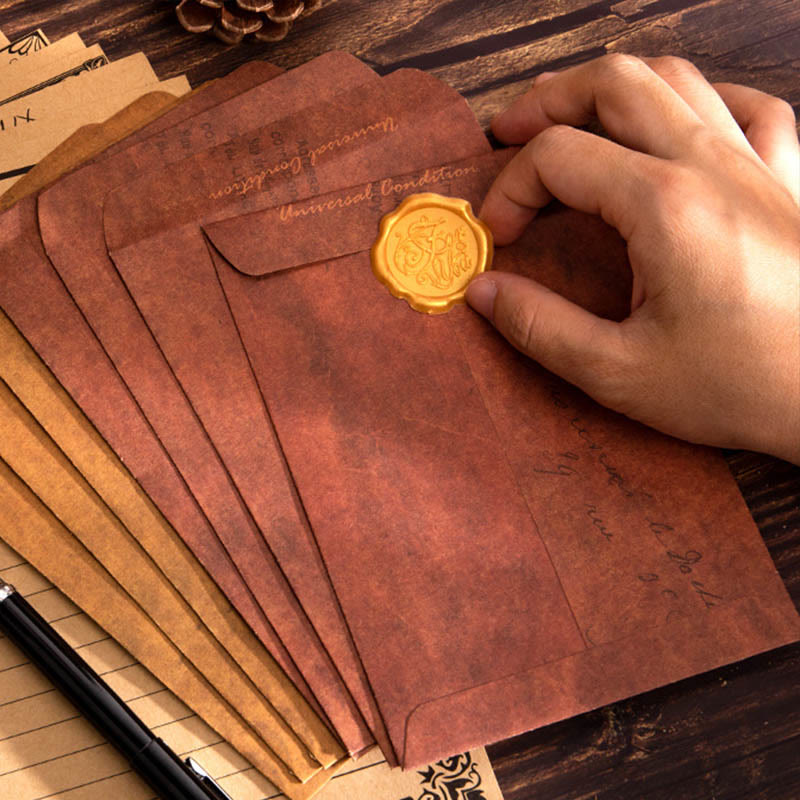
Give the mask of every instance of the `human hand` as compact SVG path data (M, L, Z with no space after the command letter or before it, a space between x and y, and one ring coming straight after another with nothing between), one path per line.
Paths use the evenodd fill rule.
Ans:
M800 156L794 114L787 103L745 86L709 83L689 62L673 58L642 59L612 54L562 72L539 75L531 90L493 121L493 133L507 144L527 143L501 173L489 191L480 214L492 230L498 246L513 242L553 196L576 210L599 214L625 238L634 279L630 315L620 323L600 319L533 281L507 273L489 272L474 280L467 292L468 303L491 321L513 345L609 407L676 437L711 445L760 450L800 463ZM613 141L575 128L597 117Z

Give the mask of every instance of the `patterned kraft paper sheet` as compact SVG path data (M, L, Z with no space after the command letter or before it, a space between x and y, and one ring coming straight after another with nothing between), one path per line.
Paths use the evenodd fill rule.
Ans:
M50 42L42 30L37 30L11 41L4 37L5 44L0 43L0 70L4 65L12 64L25 57L48 47Z
M153 792L130 770L124 760L68 702L7 638L0 636L0 670L5 678L0 684L0 796L23 800L34 800L46 796L51 800L104 800L114 796L132 800L150 800ZM152 729L182 756L192 755L235 800L285 800L283 796L120 646L8 546L0 540L0 576L13 584ZM419 770L404 772L390 769L375 748L340 773L315 796L319 800L503 800L485 751L480 748Z

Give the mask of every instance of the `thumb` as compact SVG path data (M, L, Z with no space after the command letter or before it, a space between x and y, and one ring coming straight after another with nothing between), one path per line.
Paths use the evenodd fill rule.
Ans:
M466 300L473 309L488 319L514 347L539 362L547 369L579 387L603 404L615 407L626 406L624 398L628 360L627 347L620 324L596 316L533 280L512 273L490 272L478 276L467 289Z

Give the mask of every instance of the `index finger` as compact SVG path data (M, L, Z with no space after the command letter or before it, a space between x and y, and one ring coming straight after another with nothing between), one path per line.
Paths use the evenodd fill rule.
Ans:
M488 224L498 245L509 244L520 235L538 211L554 197L573 208L602 216L604 220L615 227L626 240L630 238L638 210L642 208L651 192L648 188L648 174L657 160L590 133L566 126L553 126L542 132L526 145L503 169L489 189L480 213L481 218Z
M690 134L703 126L702 120L671 86L639 58L620 54L610 54L551 76L545 81L540 81L493 121L492 130L502 142L519 144L527 141L554 124L584 125L596 116L607 131L616 141L636 150L670 159L681 154Z

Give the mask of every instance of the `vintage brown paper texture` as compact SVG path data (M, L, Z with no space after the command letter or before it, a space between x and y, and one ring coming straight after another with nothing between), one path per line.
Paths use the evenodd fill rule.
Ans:
M227 741L235 743L236 750L293 800L305 800L318 791L332 776L333 770L322 771L303 785L296 781L233 710L228 707L199 671L183 659L183 668L164 674L163 664L181 660L180 653L145 613L121 588L73 535L49 511L4 462L0 460L0 523L5 541L52 582L60 587L75 604L88 614L192 709L201 711L205 719L211 711L216 731Z
M0 30L0 48L3 48L10 43L7 37Z
M12 643L0 636L0 667L5 677L0 689L0 765L0 792L6 797L29 800L52 795L80 800L103 800L114 795L130 800L151 800L152 792L122 759ZM115 690L145 723L183 757L191 754L235 800L279 800L283 795L129 654L0 539L0 575L15 586ZM315 796L321 800L447 800L472 792L476 800L501 800L502 796L485 752L479 749L421 771L405 772L389 769L376 749L342 770Z
M154 279L153 264L141 265L131 249L131 262L116 262L134 297L257 520L305 608L343 673L349 663L355 676L361 671L348 640L338 632L343 630L334 594L320 595L327 579L304 519L294 499L264 408L197 229L188 227L178 233L180 244L160 242L174 266ZM258 133L263 151L255 159L250 148L256 132L167 170L168 180L180 179L180 190L192 185L180 214L215 213L225 204L212 196L216 187L230 182L231 171L254 191L221 192L225 200L238 206L241 201L260 202L277 192L298 191L310 174L312 182L322 175L322 166L348 156L352 162L372 163L372 159L386 157L379 144L384 137L398 140L391 157L403 158L403 143L419 135L430 147L454 148L451 138L436 122L441 119L461 133L457 147L465 154L489 146L462 98L438 81L413 71L404 71L343 94L332 103L313 106ZM143 219L144 209L139 208L124 234L134 235L133 222L148 226L165 223L161 215L168 206L170 217L178 210L168 205L171 195L157 181L141 191L165 200L157 215ZM203 337L195 342L207 359L202 367L191 355L185 324L190 317L195 319L193 336ZM260 187L246 177L255 171L268 171L272 162L278 163L277 176ZM280 164L307 159L309 172L280 177ZM184 296L191 285L189 304L170 310L165 301L177 292ZM370 709L372 730L380 737L375 712ZM141 281L132 274L143 269ZM127 203L123 214L131 214Z
M113 423L120 426L105 434L112 440L124 438L129 442L124 450L127 464L135 466L145 488L153 488L152 496L168 498L171 502L172 521L180 523L184 529L190 528L199 536L195 543L205 542L205 546L215 547L216 538L190 497L181 502L181 492L186 490L179 480L170 482L168 464L146 426L136 414L137 410L121 387L114 390L116 374L109 365L106 396L99 396L90 389L87 397L97 398L84 405L101 407L113 415ZM70 385L71 370L83 371L90 363L96 368L103 363L104 356L89 334L67 295L53 283L55 305L61 306L59 325L66 325L56 335L62 346L69 346L69 342L84 346L83 355L66 365L62 373ZM14 259L24 258L23 252L35 259L38 245L32 202L26 201L27 205L20 204L0 220L10 238L5 239L6 252L15 254ZM303 724L298 727L297 720L292 720L292 726L323 764L332 764L342 751L314 714L299 715ZM27 306L34 316L27 319L31 324L37 313L27 302L22 284L11 278L7 288L17 299L19 313ZM264 639L275 638L274 645L279 650L280 645L266 620L259 616L254 605L254 613L249 620ZM41 330L36 334L40 349L51 351L53 346L45 344L47 333ZM233 597L237 597L237 585L228 583L224 588ZM39 249L41 268L50 267ZM244 591L240 599L240 606L246 606ZM27 241L13 239L24 234ZM278 669L275 680L283 680ZM271 670L269 664L263 664L263 670ZM18 225L23 219L27 222L22 227ZM291 669L291 660L286 660Z
M316 101L346 85L379 78L349 55L329 54L246 94L192 121L170 137L165 135L75 173L42 195L39 201L40 226L48 255L108 352L217 531L257 585L266 586L261 596L269 599L268 616L281 621L281 631L294 637L292 650L302 659L316 695L330 715L336 713L333 703L352 702L337 689L335 672L322 673L328 654L305 633L287 628L292 621L284 606L276 605L276 593L265 585L264 563L253 561L252 554L264 548L263 538L236 494L216 453L106 254L102 230L102 197L113 187L135 176L148 166L162 165L186 155L188 146L199 147L208 142L212 122L217 128L224 119L224 131L244 128L265 117L264 106L273 114L287 113L309 101L299 94L313 84ZM339 649L347 649L352 667L347 684L362 692L359 707L368 710L371 697L342 620L338 617ZM370 742L363 727L348 735L348 718L341 717L337 728L357 752ZM331 591L320 563L317 569L322 579L310 587L317 594ZM77 243L71 233L78 224L85 234ZM333 614L339 611L331 594L327 595ZM276 564L273 581L284 581ZM284 548L294 548L287 530ZM261 485L269 485L269 479L262 474ZM278 479L285 485L288 479L281 473ZM250 529L250 545L243 537ZM358 719L348 710L349 719ZM207 565L214 575L215 565ZM250 149L254 140L248 135Z
M119 408L119 402L122 398L118 396L118 403L110 405L100 402L92 406L90 415L98 425L115 444L118 450L120 441L124 444L120 453L129 465L133 464L134 473L142 479L144 484L151 488L161 492L157 499L163 510L168 511L170 506L165 510L161 501L165 499L173 505L177 498L174 494L166 494L160 483L153 483L152 477L146 481L152 471L152 466L145 467L145 478L141 478L141 472L139 468L141 464L141 457L137 459L135 455L130 452L131 444L127 439L128 433L126 423L120 424L120 419L124 417ZM311 730L315 737L311 740L314 745L313 750L323 763L331 763L337 759L340 753L339 747L324 729L318 730ZM251 83L256 79L262 79L266 76L273 76L276 72L275 68L267 64L253 64L244 69L237 71L238 75L232 75L231 78L236 77L241 87L242 82ZM207 102L206 94L218 99L223 95L224 82L220 81L174 111L182 111L188 115L192 109L196 110L199 103ZM195 549L199 549L200 556L215 563L219 571L226 564L208 550L209 542L205 538L206 544L201 539L197 539L198 530L192 527ZM74 378L79 375L71 371L66 379L67 384L73 392L76 391ZM256 630L262 624L260 619L251 615L250 619ZM91 373L96 379L98 365L95 361L93 373L85 372L82 378L83 380ZM237 600L235 586L231 586L229 580L227 588L231 590L230 595ZM289 669L296 669L290 660L284 658L283 664ZM238 598L240 607L244 602L246 594ZM51 346L47 350L49 356L53 357L54 352ZM160 150L160 141L155 144L155 153ZM279 649L277 655L283 655L278 642L277 645ZM275 636L270 631L267 639L272 643L269 635ZM185 535L189 535L184 526L183 530ZM203 136L207 136L207 128L203 132ZM60 377L65 380L63 370ZM73 355L68 360L72 363ZM97 410L100 414L99 423L98 418ZM313 727L319 727L314 723ZM290 677L294 679L294 674Z
M275 680L276 669L268 669L270 657L191 555L174 532L40 360L3 314L0 318L0 376L117 516L142 545L168 578L261 692L288 723L304 729L311 714L296 690L285 680ZM279 724L272 734L293 740L295 733ZM280 753L281 746L272 745Z
M35 55L8 67L0 76L0 106L7 104L88 72L107 65L109 61L98 44L86 48L75 34L77 41L73 43L63 52L53 52L61 42L67 42L69 38L61 40Z
M49 40L41 29L37 30L9 42L6 39L6 44L0 46L0 69L1 69L41 50L49 45Z
M32 169L18 179L0 198L0 211L10 207L21 198L45 188L67 172L101 153L111 145L119 141L153 120L159 117L181 99L164 92L151 92L137 99L103 123L94 123L78 129L37 163Z
M305 782L320 770L320 765L309 757L304 748L210 632L197 613L177 591L140 545L16 398L4 382L0 380L0 456L52 512L84 545L179 650L264 741L298 780ZM214 708L202 715L213 726L217 726ZM47 558L46 550L38 556L40 560ZM174 668L167 662L164 671Z
M138 54L108 65L102 69L88 72L77 79L65 81L0 106L0 192L4 192L17 176L30 167L83 124L104 120L143 94L158 89L178 96L189 91L188 81L182 77L159 83L144 55Z
M800 621L723 459L716 452L667 437L601 407L514 351L485 322L462 305L441 316L422 315L391 295L371 274L369 230L406 195L423 190L464 197L477 206L510 153L504 152L356 186L207 226L219 273L299 492L398 754L407 766L508 736L794 641L800 633ZM529 275L604 317L623 318L628 310L631 280L622 239L597 218L558 208L542 214L519 242L495 252L495 268ZM447 252L435 219L403 243L402 252L432 281ZM286 231L282 252L247 248L257 231L282 226ZM303 228L303 244L293 253L293 232ZM330 242L333 261L322 255Z
M278 668L268 666L270 658L236 614L232 613L204 572L182 547L174 532L145 497L89 424L4 316L0 325L3 343L2 356L3 376L68 454L84 475L110 504L114 511L132 532L147 535L145 545L167 575L223 643L263 693L268 696L283 717L296 729L310 751L316 751L326 764L332 764L342 751ZM253 65L240 71L244 77L263 77L275 74L276 69L267 64ZM120 122L129 125L137 118L131 114L140 108L149 114L154 104L137 101L127 114L119 114ZM51 172L62 171L70 167L70 152L66 147ZM118 125L104 125L100 130L107 130L113 141L118 137ZM95 143L102 138L98 131L92 138Z
M181 549L173 533L135 493L131 498L131 480L94 438L89 429L50 388L31 398L31 383L41 383L41 376L21 368L16 352L9 373L15 385L57 430L69 458L76 462L110 494L112 505L106 508L53 445L45 431L32 422L4 382L0 382L0 423L5 433L7 460L27 482L30 488L79 534L92 551L141 604L169 637L242 715L295 774L303 780L318 771L319 764L309 761L305 747L242 671L235 660L242 655L251 666L253 657L246 636L240 647L238 640L239 631L223 618L224 599L218 596L193 559ZM147 558L122 526L122 519L156 564L164 564L161 573ZM211 630L224 633L219 645L211 636ZM168 581L183 589L181 601ZM221 652L220 645L228 645L234 653ZM230 632L238 638L230 643ZM92 543L87 537L100 537Z

